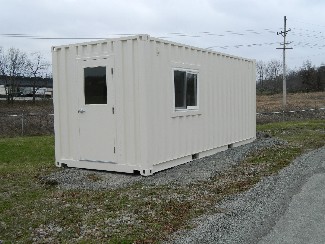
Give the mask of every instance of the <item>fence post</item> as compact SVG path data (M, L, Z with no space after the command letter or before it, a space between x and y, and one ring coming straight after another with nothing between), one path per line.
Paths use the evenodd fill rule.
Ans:
M21 116L21 133L23 137L24 135L24 111Z
M285 112L283 108L282 115L282 122L286 121L285 120L285 113L284 115Z

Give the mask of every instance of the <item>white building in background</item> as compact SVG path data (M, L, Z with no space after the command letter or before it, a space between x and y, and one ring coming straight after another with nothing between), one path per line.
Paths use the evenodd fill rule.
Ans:
M247 59L150 37L146 34L123 38L53 47L53 64L55 123L55 147L56 165L73 167L132 173L139 172L143 175L150 175L156 172L253 141L256 135L255 61Z
M6 90L5 85L0 85L0 97L2 97L6 96Z

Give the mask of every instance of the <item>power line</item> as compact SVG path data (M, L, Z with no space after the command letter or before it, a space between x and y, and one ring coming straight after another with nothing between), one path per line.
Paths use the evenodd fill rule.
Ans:
M16 38L26 38L34 40L104 40L110 37L44 37L27 34L17 33L11 34L0 34L2 36ZM262 43L239 43L232 45L216 45L207 47L205 48L215 50L213 49L219 48L224 50L228 50L232 48L252 48L259 47L270 46L282 43L278 42L264 42ZM293 47L299 47L304 48L317 49L321 50L325 48L325 43L317 43L298 41L300 42L291 42ZM177 37L199 37L203 38L206 36L203 36L184 34L180 32L176 32L172 33L168 33L176 36ZM135 35L130 33L128 34L124 34L118 33L120 34L108 34L114 37L114 35L119 36L124 36ZM157 38L164 38L166 39L174 37L169 36L161 36ZM208 32L200 32L209 35L216 35L216 34ZM254 30L246 30L251 32ZM264 29L267 30L269 29Z
M303 21L292 19L292 21L305 24L319 27L324 28L325 28L325 25L321 25L313 23Z
M249 29L245 30L242 32L227 30L222 33L215 33L207 31L199 32L194 34L190 34L182 32L176 32L166 33L166 36L162 36L162 37L167 38L171 38L172 36L185 37L201 38L209 36L224 37L228 35L239 36L252 35L250 34L257 35L262 35L264 31L265 32L273 34L277 32L274 32L276 31L266 28L262 30L257 30ZM10 37L15 38L20 38L41 39L106 39L110 37L108 36L126 36L137 35L134 33L111 33L104 37L60 37L42 36L34 35L23 33L3 33L5 34L0 34L0 36Z
M325 54L325 52L316 54L312 55L302 56L293 57L289 57L289 59L307 59L313 57L324 56Z
M38 36L29 34L17 33L12 33L10 34L0 34L0 36L16 38L26 38L34 40L89 40L93 40L106 39L110 37L106 37L50 37ZM232 45L216 45L207 47L207 49L213 49L218 48L226 50L227 49L234 48L238 49L239 48L249 48L258 47L269 46L281 43L277 42L273 42L253 43L241 43L243 42ZM314 43L306 41L300 41L298 42L292 42L292 47L297 47L315 49L321 49L325 48L325 43ZM179 32L167 33L173 35L177 37L199 37L204 38L211 35L216 35L218 34L205 31L206 32L200 32L207 36L199 35L187 34ZM131 33L119 33L115 34L108 34L111 36L123 36L136 35ZM157 38L174 38L171 36L161 36ZM245 30L249 32L254 32L254 30ZM263 29L267 31L270 29ZM272 31L273 34L277 32ZM220 34L219 36L226 36ZM230 31L227 32L230 34ZM232 32L233 34L236 32Z
M215 32L206 30L194 32L169 32L154 34L151 35L168 40L175 40L179 41L186 38L194 40L196 39L203 43L203 41L209 45L206 49L219 50L252 49L255 50L265 47L266 48L281 44L280 42L276 42L268 41L273 39L270 35L277 33L273 28L264 28L256 29L258 28L246 29L245 28L238 30L231 30L231 29ZM290 33L295 39L291 46L301 51L308 49L314 52L316 51L325 49L325 33L322 31L310 29L307 30L299 27L293 27ZM24 33L14 32L12 33L0 33L0 37L4 38L25 39L33 41L60 40L101 40L118 37L137 35L134 33L109 33L99 36L88 35L82 36L66 36L64 35L60 36L53 35L55 36L44 35L32 33ZM283 27L279 28L283 31Z

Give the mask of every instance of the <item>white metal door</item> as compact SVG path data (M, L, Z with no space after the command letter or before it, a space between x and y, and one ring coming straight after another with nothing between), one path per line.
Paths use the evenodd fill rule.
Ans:
M78 60L78 80L80 89L78 113L79 119L79 150L80 160L112 163L116 162L115 150L116 132L116 127L114 115L115 94L113 80L113 60L110 58L103 58L99 59Z

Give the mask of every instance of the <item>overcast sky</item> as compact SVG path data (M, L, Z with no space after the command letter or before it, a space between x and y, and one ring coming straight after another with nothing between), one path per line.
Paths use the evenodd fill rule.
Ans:
M13 47L18 48L26 52L40 51L49 60L51 56L51 46L86 41L74 39L70 40L40 39L33 38L107 38L118 37L122 34L147 34L165 39L203 48L214 47L212 50L267 62L274 59L282 61L282 51L276 49L284 39L275 32L283 30L283 17L287 15L287 27L292 29L287 36L287 41L291 43L292 50L287 50L287 63L290 68L300 67L305 60L310 60L314 65L318 66L325 62L325 0L319 0L90 0L0 0L1 5L0 26L0 46L6 49ZM20 34L15 38L13 34Z

